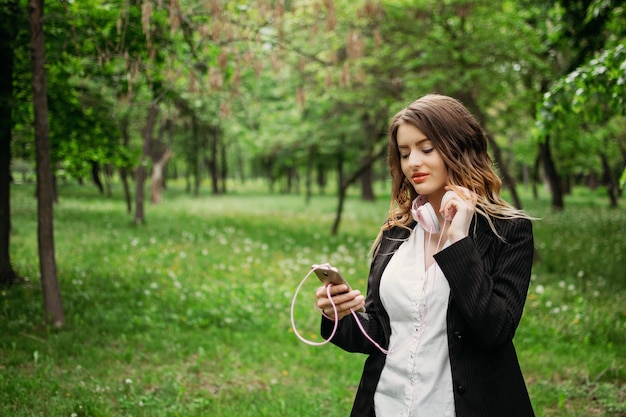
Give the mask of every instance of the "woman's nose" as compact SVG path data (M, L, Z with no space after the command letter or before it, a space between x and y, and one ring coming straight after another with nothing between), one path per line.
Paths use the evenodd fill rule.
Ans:
M409 156L409 165L412 166L421 166L422 162L422 158L420 156L418 152L411 152Z

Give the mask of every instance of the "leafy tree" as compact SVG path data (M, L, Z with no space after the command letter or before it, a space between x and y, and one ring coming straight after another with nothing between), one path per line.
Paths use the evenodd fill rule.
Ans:
M81 181L90 175L95 184L104 192L99 173L103 167L115 161L114 155L120 136L115 120L111 116L113 105L108 95L102 94L109 90L103 81L94 59L88 56L90 48L82 41L89 36L83 25L77 23L66 3L51 2L47 7L46 22L46 43L48 59L47 68L49 108L51 122L50 127L51 155L56 177L76 178ZM26 54L27 48L25 42L17 51L17 61L15 83L17 93L16 105L21 107L13 129L17 140L13 147L18 157L33 159L34 153L28 139L32 136L32 111L23 106L30 100L28 82L30 71L24 64L28 61Z
M623 16L623 2L618 0L597 1L593 0L556 0L546 3L531 3L532 9L537 12L529 17L529 21L545 38L544 48L537 54L551 64L549 70L538 76L535 84L542 95L549 91L554 81L562 79L590 60L624 35ZM539 153L552 194L552 207L557 210L564 208L562 177L558 170L553 153L556 148L554 142L555 137L550 132L539 136Z
M613 207L617 206L618 186L617 178L619 171L610 167L610 155L619 155L619 150L616 141L611 141L611 136L618 136L619 132L608 132L601 127L608 125L616 116L623 116L626 112L626 45L620 44L614 48L606 50L597 57L576 69L565 77L558 80L544 96L544 100L538 108L537 118L539 133L542 137L565 130L573 134L567 138L570 144L577 143L579 148L585 149L587 159L590 152L596 153L600 159L610 201ZM619 167L623 165L626 159L621 159Z

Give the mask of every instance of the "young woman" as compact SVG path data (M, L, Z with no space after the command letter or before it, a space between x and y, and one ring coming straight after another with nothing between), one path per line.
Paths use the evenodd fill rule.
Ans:
M508 204L500 197L501 181L493 170L487 151L486 135L480 125L462 104L453 98L427 94L393 116L389 131L388 165L392 176L392 200L389 215L374 244L366 298L357 290L349 291L346 285L331 286L330 291L340 324L331 342L347 351L368 354L351 415L355 417L435 416L440 417L526 417L534 415L512 340L521 318L529 284L534 248L531 222L528 216ZM317 304L322 313L322 335L327 339L333 329L335 313L325 287L316 292ZM365 313L357 313L359 324L351 313L364 306ZM375 341L378 347L364 335L360 327Z

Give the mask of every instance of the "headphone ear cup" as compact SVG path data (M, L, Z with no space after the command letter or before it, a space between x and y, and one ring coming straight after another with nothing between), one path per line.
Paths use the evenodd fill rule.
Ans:
M442 198L441 204L442 208L447 202L449 200L452 198L453 198L456 193L454 191L450 190L446 192Z
M415 205L412 209L412 213L413 217L422 227L425 231L432 234L435 233L439 233L440 229L440 224L437 216L434 209L430 203L425 203L416 208Z

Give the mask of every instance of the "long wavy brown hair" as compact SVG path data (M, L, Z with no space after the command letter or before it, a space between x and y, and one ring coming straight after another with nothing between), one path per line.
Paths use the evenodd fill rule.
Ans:
M430 94L418 99L394 115L390 124L388 136L388 152L387 161L392 180L392 193L389 217L382 227L373 247L374 252L378 246L383 232L396 226L407 227L413 220L410 209L412 200L417 197L416 191L402 172L397 140L398 127L402 124L409 124L417 128L430 140L441 156L448 170L447 185L454 189L460 186L471 190L477 197L477 212L485 217L496 235L496 231L490 217L504 218L529 217L524 212L513 207L500 196L502 182L493 169L493 163L487 151L487 135L477 120L458 100L444 95Z

